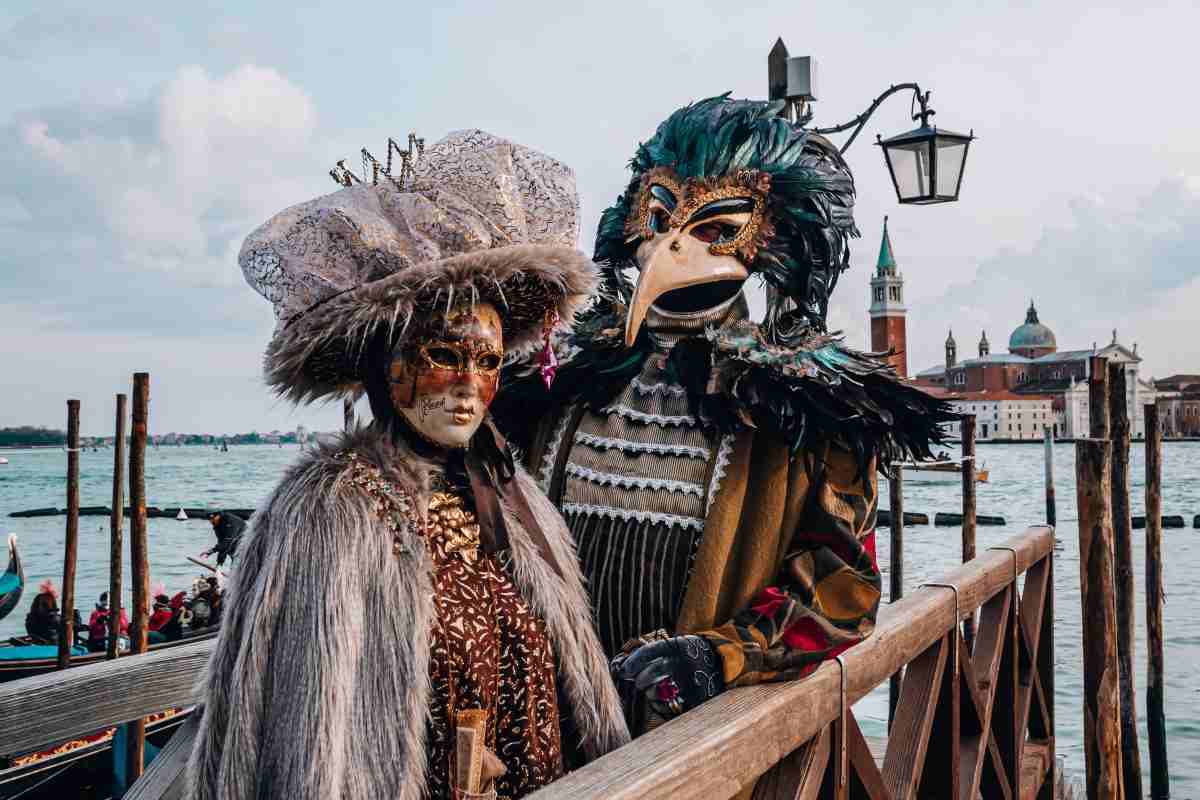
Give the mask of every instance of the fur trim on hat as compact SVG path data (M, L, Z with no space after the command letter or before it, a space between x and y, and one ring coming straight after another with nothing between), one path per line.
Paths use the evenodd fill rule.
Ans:
M557 312L560 327L569 326L576 312L587 302L595 286L596 268L582 253L566 247L541 245L514 245L472 252L411 267L326 300L280 328L267 349L264 368L266 381L279 395L298 403L352 394L358 391L364 374L363 354L372 338L386 331L396 345L404 340L416 322L445 311L469 296L471 303L490 302L502 317L506 357L521 357L540 345L547 311Z

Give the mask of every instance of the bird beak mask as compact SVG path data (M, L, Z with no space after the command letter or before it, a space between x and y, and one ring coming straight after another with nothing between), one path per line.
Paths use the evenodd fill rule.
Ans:
M766 214L770 177L766 173L745 170L717 179L679 179L670 168L659 167L644 174L635 207L626 224L626 240L631 243L640 240L637 250L639 276L630 302L625 329L626 348L633 345L650 306L669 291L726 281L744 282L758 250L774 233Z

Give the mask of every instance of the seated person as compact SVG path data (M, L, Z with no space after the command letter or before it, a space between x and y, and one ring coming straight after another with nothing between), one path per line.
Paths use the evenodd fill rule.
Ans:
M39 593L34 599L26 618L26 630L34 644L57 644L61 617L58 604L58 592L52 580L48 579L39 585Z
M106 648L111 614L108 601L109 593L103 592L90 616L88 623L88 649L94 652L102 651ZM128 620L124 608L120 612L120 622L119 633L123 636L128 635Z

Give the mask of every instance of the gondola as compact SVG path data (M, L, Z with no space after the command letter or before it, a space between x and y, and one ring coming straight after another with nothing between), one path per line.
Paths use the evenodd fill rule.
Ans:
M0 798L39 797L109 798L112 778L112 749L116 728L110 727L86 736L50 745L29 753L0 755ZM162 747L179 726L187 719L193 708L167 710L148 717L146 721L146 739L151 746Z
M18 605L23 593L25 579L21 562L17 548L17 538L15 534L10 534L8 538L8 551L9 557L7 569L0 577L0 619L4 618Z
M950 474L955 476L962 475L962 462L958 460L946 459L939 459L931 462L905 462L900 465L904 470L910 472L940 474ZM977 483L988 483L989 475L989 470L985 467L975 469L975 478Z
M34 645L28 637L15 637L0 644L0 683L52 672L57 668L57 645ZM212 638L217 635L218 627L214 626L183 634L181 638L154 644L148 648L151 652ZM73 651L70 667L96 663L105 659L105 651L92 652L76 644Z

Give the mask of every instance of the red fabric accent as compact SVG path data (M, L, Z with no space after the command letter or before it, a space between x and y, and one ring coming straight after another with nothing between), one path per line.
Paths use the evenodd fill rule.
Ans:
M810 652L822 651L829 647L829 639L817 623L809 617L803 617L785 631L782 638L784 643L789 649Z
M876 535L874 530L873 530L861 540L862 545L865 551L869 554L872 567L875 572L879 573L876 550Z
M777 587L767 587L758 594L752 601L751 610L758 615L765 617L772 617L787 602L788 598L785 592Z
M167 624L172 617L172 612L168 609L157 609L149 619L148 629L152 631L157 631Z

